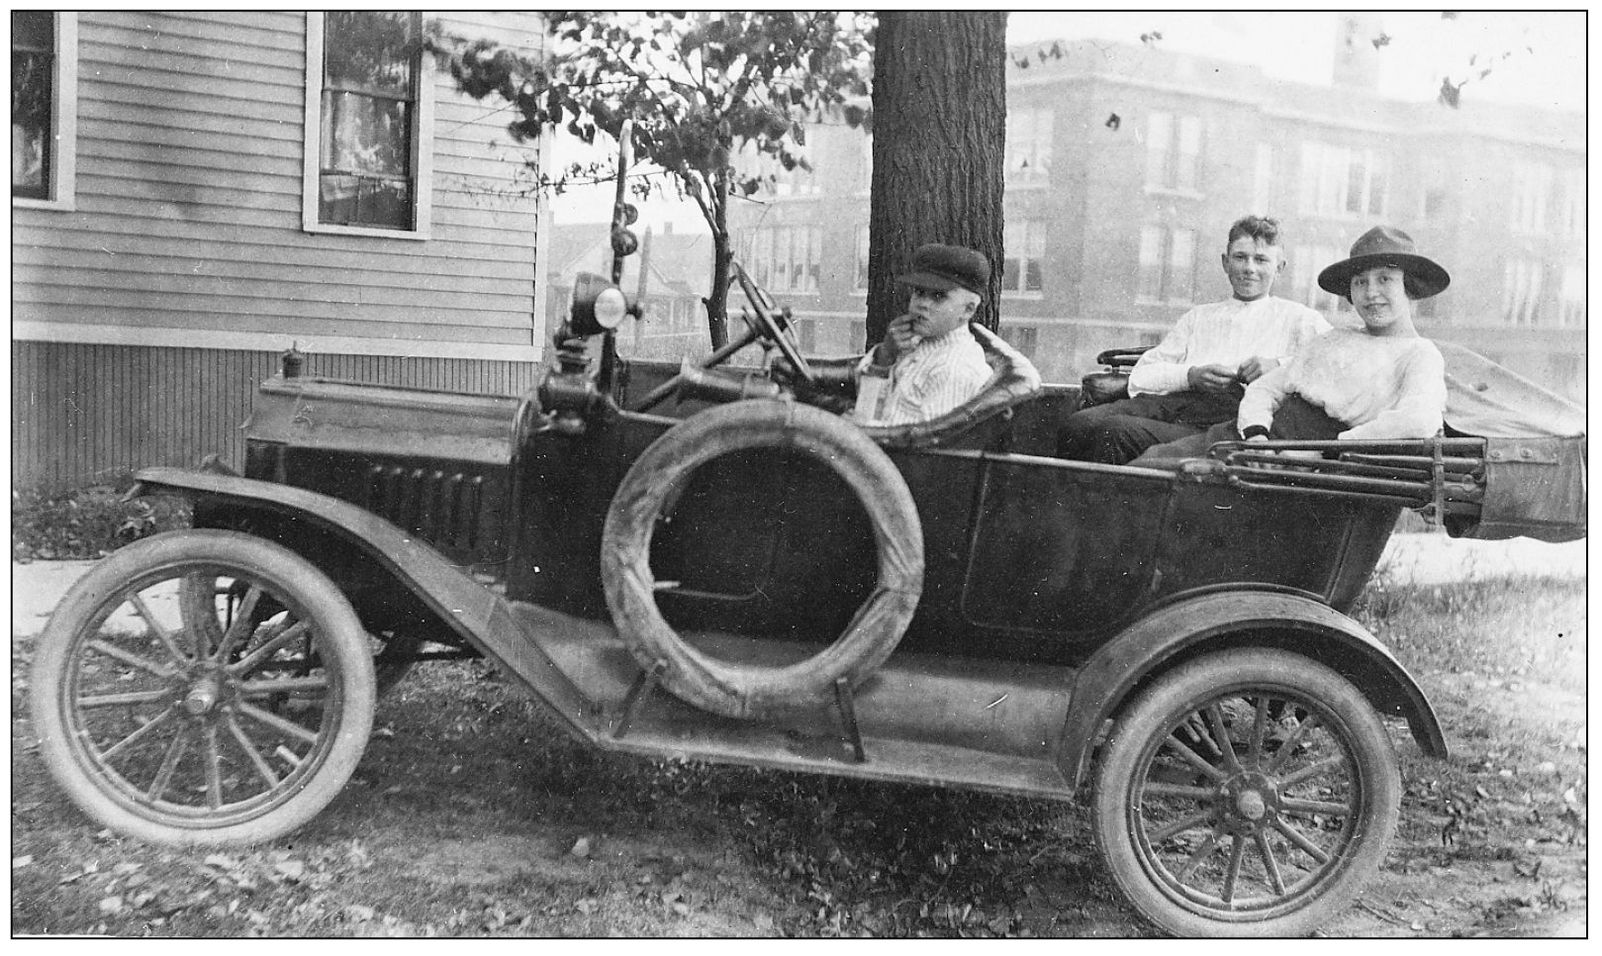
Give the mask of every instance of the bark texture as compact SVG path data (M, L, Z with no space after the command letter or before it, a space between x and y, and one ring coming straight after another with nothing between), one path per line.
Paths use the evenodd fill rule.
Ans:
M895 284L894 277L905 269L913 250L928 241L967 246L983 252L993 265L990 289L976 319L988 328L997 329L1002 256L1005 123L1005 12L945 11L880 11L875 52L867 344L881 341L889 321L906 309L906 289Z

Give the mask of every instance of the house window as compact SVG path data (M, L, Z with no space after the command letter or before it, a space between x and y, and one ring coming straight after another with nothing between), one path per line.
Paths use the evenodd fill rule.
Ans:
M1012 294L1039 294L1043 288L1043 262L1045 242L1044 223L1040 221L1023 220L1006 223L1004 236L1005 256L1003 261L1002 292Z
M1386 159L1373 151L1354 150L1317 143L1303 143L1300 188L1300 211L1309 214L1343 218L1384 215L1389 184Z
M867 347L866 336L866 324L864 320L847 320L847 350L851 352L865 351Z
M817 353L817 319L793 319L792 324L796 333L800 351L805 355L812 355Z
M77 73L76 14L44 11L13 11L11 15L13 63L12 82L12 189L14 206L73 209L76 138L76 79Z
M1532 260L1510 259L1504 265L1503 317L1505 324L1512 326L1529 326L1537 324L1539 316L1539 302L1542 290L1543 272L1541 263Z
M1043 185L1049 180L1054 115L1052 109L1021 109L1009 112L1006 118L1005 177L1007 185Z
M1195 266L1195 232L1187 229L1170 229L1160 226L1147 226L1142 229L1140 242L1137 298L1148 303L1188 304L1193 301Z
M1188 191L1196 191L1199 180L1198 170L1201 145L1201 122L1199 118L1188 116L1176 117L1170 113L1156 112L1149 116L1147 134L1147 188Z
M821 227L778 226L756 230L752 236L752 251L748 261L751 275L757 283L774 292L810 293L818 291L821 270L820 257L822 242Z
M1317 275L1321 271L1322 265L1346 259L1346 251L1333 246L1318 246L1304 245L1293 248L1291 261L1292 284L1295 299L1320 312L1337 312L1351 308L1345 297L1325 292L1317 283Z
M1034 326L1007 327L1004 331L1004 338L1028 358L1034 358L1038 342L1038 328Z
M1586 279L1584 263L1571 263L1565 267L1560 292L1560 303L1559 324L1564 327L1577 328L1586 326Z
M868 289L869 273L870 237L868 224L859 224L855 231L855 262L854 289L858 291L864 291Z
M310 231L335 231L377 235L406 233L421 237L428 226L432 96L424 77L420 12L332 11L308 14L308 88L320 91L315 100L308 96L308 142L306 228Z

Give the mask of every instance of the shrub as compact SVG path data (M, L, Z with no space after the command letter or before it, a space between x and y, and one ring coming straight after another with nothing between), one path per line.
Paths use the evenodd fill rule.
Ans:
M169 497L146 497L124 502L123 497L133 483L131 475L123 475L106 484L58 490L14 490L12 497L12 551L14 560L96 559L123 545L155 533L189 526L188 503Z

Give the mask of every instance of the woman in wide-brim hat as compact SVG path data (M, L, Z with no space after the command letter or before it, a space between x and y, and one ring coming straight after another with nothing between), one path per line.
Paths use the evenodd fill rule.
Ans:
M1363 324L1361 329L1337 328L1313 340L1285 364L1253 381L1244 393L1235 422L1216 426L1200 437L1149 449L1136 463L1199 456L1211 442L1236 439L1251 440L1403 439L1431 437L1442 428L1446 398L1443 358L1433 343L1419 336L1413 322L1413 302L1441 293L1451 281L1446 269L1417 251L1413 239L1400 229L1376 225L1355 242L1348 257L1325 268L1318 276L1320 288L1349 300Z

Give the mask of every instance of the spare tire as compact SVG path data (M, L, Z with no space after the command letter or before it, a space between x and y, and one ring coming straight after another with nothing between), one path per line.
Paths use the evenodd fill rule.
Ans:
M636 660L646 669L666 665L659 679L675 695L706 710L729 717L758 719L830 703L841 678L853 687L887 659L906 630L921 595L924 563L921 525L907 484L886 454L858 428L827 412L788 400L750 400L710 408L677 425L657 439L630 468L610 506L602 538L601 569L607 602L616 626ZM872 526L877 548L877 583L838 640L808 659L785 666L752 665L709 657L688 644L667 623L656 604L650 560L651 534L666 500L698 467L719 456L752 448L792 449L819 459L841 476L860 502Z

